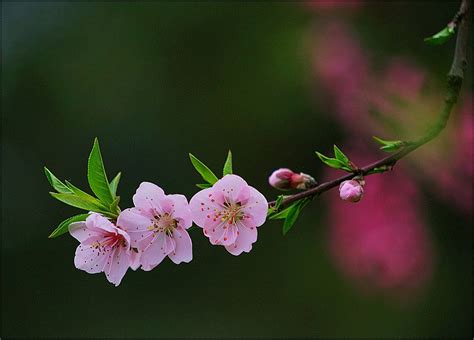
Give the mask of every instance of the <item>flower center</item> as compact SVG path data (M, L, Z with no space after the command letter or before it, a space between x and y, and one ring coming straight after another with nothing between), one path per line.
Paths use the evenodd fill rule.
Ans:
M161 232L165 232L166 234L171 235L173 231L173 230L177 228L177 222L172 216L167 213L160 215L155 215L154 217L153 224L147 228L149 231L153 231L155 233Z
M95 249L102 250L106 247L110 247L121 246L125 247L126 246L126 242L125 238L121 235L119 234L109 233L108 235L103 238L100 242L98 240L94 241L91 245L91 247Z
M234 203L226 202L223 204L225 208L221 216L221 221L230 224L236 224L236 222L242 220L245 216L244 212L242 211L242 207L240 203Z

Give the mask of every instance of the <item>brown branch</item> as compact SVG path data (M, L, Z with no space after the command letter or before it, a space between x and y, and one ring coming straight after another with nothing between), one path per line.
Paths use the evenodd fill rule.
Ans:
M397 151L392 154L356 170L352 173L350 173L330 181L322 183L317 186L293 195L286 197L282 202L280 207L284 207L303 198L312 197L316 196L338 186L344 181L349 180L357 176L365 176L373 174L371 171L377 168L385 167L389 170L394 166L397 161L404 157L423 145L437 137L446 126L452 110L458 99L464 77L464 73L467 65L468 25L468 15L470 8L470 0L463 0L459 10L449 24L458 29L453 60L450 70L447 76L447 89L443 107L436 122L419 138L413 141L408 141ZM271 201L268 206L274 206L277 201Z

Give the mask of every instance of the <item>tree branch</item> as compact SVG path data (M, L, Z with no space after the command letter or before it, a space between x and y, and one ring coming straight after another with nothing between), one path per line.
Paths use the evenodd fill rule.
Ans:
M322 183L317 186L293 195L286 197L282 202L280 207L284 207L303 198L312 197L316 196L338 186L343 182L351 179L357 176L363 176L372 175L371 171L377 168L386 167L391 170L397 161L437 137L446 126L452 110L458 99L464 78L464 74L467 64L467 55L469 19L468 15L470 10L470 0L463 0L459 10L448 25L458 29L453 60L450 70L447 76L447 84L446 95L443 107L436 122L419 138L413 141L408 141L397 151L390 155L358 169L353 172L327 182ZM270 207L275 205L276 201L269 202Z

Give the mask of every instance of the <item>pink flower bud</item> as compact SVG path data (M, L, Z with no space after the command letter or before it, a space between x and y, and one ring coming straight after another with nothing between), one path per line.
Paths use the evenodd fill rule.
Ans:
M339 185L340 198L343 200L352 202L356 202L360 201L363 196L364 193L363 184L356 180L347 180L343 182Z
M273 187L280 190L284 190L297 189L304 190L314 186L318 183L309 175L302 173L295 173L291 170L286 168L282 168L273 172L269 178L269 184Z

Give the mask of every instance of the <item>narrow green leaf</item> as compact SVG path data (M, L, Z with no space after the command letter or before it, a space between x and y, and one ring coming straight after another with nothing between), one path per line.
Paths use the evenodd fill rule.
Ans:
M448 26L446 26L446 27L437 33L432 36L425 38L424 41L432 45L441 45L445 43L447 41L454 35L455 31L454 27Z
M310 200L306 198L298 201L288 213L284 222L283 227L283 234L286 235L286 234L294 225L302 210L306 205L309 201Z
M285 197L285 195L279 195L277 198L276 202L275 203L274 209L277 210L278 210Z
M83 209L89 211L103 212L104 207L96 204L87 199L76 195L77 194L60 193L50 192L51 196L52 196L62 202L77 208Z
M270 220L285 219L287 216L290 210L296 205L297 205L299 201L298 201L294 203L282 210L276 213L275 214L273 210L273 214L269 215L268 217Z
M116 196L116 197L113 202L110 206L110 209L109 209L112 214L116 214L118 216L120 212L118 205L120 201L120 196Z
M224 165L223 170L223 176L225 176L233 173L232 156L231 150L229 150L228 153L227 158Z
M70 182L66 180L66 182L65 180L67 187L72 191L70 192L81 198L99 207L102 207L103 209L107 210L107 206L104 205L101 201L87 193L75 186Z
M117 189L119 182L121 178L121 172L119 172L113 179L110 183L109 186L110 186L110 190L114 198L116 195Z
M201 175L203 179L212 185L216 182L218 181L218 179L214 173L203 163L193 155L190 152L189 156L192 163L195 168L200 175Z
M201 189L206 189L212 187L212 185L207 183L202 183L204 184L196 184L197 187Z
M51 186L57 191L61 193L69 193L71 192L69 188L62 182L46 167L44 167L44 171L47 178Z
M106 174L101 154L98 140L95 138L93 147L89 157L88 166L88 179L90 187L96 196L102 201L109 206L113 202L114 198L112 194Z
M52 238L54 238L64 234L68 232L68 228L71 223L83 221L88 217L88 214L80 214L71 217L67 219L60 223L58 227L47 237Z
M284 235L292 228L297 219L299 215L299 210L297 206L293 206L288 213L286 218L283 224L283 228L282 230Z
M386 152L392 152L397 150L404 145L404 142L399 140L384 140L378 137L374 136L373 135L373 139L378 143L382 145L380 148L382 150Z
M344 165L349 166L349 159L335 144L334 146L334 152L335 158L344 164Z
M332 158L325 156L318 152L316 152L317 156L319 157L321 161L330 167L337 169L340 169L351 172L353 170L347 165L346 165L338 159Z
M267 210L267 217L270 217L271 214L276 214L280 207L283 200L285 196L283 195L279 195L277 198L277 199L274 206L269 206L269 208Z

